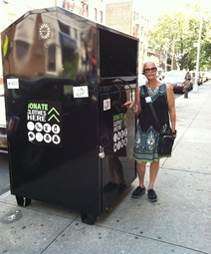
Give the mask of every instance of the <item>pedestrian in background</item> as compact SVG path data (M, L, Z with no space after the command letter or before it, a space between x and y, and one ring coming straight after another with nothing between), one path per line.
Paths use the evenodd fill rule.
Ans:
M188 92L190 88L191 76L190 72L188 71L185 76L184 91L184 98L188 98Z
M158 141L160 132L166 128L171 128L172 133L176 138L176 118L175 101L173 91L173 87L169 85L163 84L157 78L157 68L154 62L146 62L143 67L143 73L147 79L147 83L143 86L137 87L135 101L127 101L124 105L130 108L132 108L137 115L138 121L134 147L134 157L136 161L138 178L139 178L139 186L132 192L132 198L137 198L145 194L146 190L144 181L147 161L150 163L149 181L147 193L149 201L156 202L157 200L157 195L155 191L155 183L159 169L159 163L160 157L157 152ZM157 124L147 103L152 103L156 113L161 129L158 129Z

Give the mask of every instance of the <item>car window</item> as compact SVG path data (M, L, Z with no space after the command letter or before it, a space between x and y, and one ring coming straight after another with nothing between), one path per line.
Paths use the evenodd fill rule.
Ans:
M177 82L183 82L185 79L185 72L173 71L171 71L167 73L165 77L165 82L170 82L168 83Z

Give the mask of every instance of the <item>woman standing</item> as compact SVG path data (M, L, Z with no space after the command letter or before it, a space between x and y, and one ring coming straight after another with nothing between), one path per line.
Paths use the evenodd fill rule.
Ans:
M172 86L166 86L166 84L162 84L157 78L157 68L154 62L146 62L143 67L143 72L148 81L145 85L137 88L136 94L136 98L134 102L128 101L124 105L133 108L134 112L138 115L138 124L135 141L134 150L134 157L137 163L137 172L139 180L139 186L132 192L132 198L137 198L145 194L146 189L145 187L144 180L146 167L146 163L150 162L150 169L148 189L147 193L148 195L148 199L152 202L157 202L157 195L154 189L155 183L159 168L159 161L161 157L158 155L157 150L159 134L162 130L170 129L176 138L176 116L174 95ZM148 103L152 103L161 127L159 129L148 104Z

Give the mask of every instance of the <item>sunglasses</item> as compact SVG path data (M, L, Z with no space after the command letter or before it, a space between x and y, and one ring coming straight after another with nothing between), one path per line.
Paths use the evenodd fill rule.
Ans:
M144 69L144 73L155 72L157 71L157 68L155 67L151 67L153 68L146 68Z

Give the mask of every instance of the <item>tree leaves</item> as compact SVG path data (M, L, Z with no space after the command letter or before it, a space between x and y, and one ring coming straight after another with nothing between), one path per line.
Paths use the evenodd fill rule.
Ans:
M153 50L157 51L161 54L165 55L167 54L168 59L171 59L171 61L176 60L177 65L179 65L180 69L186 69L191 70L195 69L196 63L196 58L197 48L193 45L198 41L199 27L199 20L198 15L187 15L187 13L180 13L175 14L174 16L166 15L160 17L157 24L151 32L149 42L150 46ZM200 69L200 70L204 70L211 69L211 20L208 16L208 14L204 13L203 18L203 23L201 39ZM198 8L194 7L197 12L198 12Z

